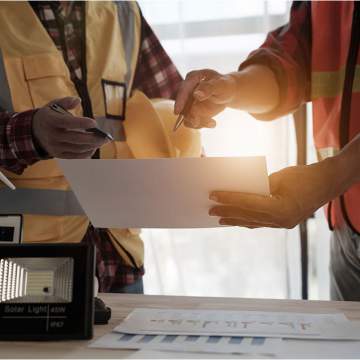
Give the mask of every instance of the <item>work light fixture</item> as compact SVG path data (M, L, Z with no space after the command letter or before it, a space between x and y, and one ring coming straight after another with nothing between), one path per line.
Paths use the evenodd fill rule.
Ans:
M0 340L8 339L15 340L60 339L87 339L92 337L94 309L94 292L93 288L94 274L94 246L85 244L11 244L0 246Z

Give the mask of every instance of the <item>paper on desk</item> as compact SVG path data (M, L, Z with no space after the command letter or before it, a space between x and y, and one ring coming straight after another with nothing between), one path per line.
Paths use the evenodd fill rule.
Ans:
M57 160L84 210L95 227L122 228L180 228L217 227L219 219L208 215L208 211L213 203L208 199L210 191L217 190L224 190L263 194L269 194L269 188L265 157L221 158L211 157L209 158L150 159L124 160L98 160L94 159L78 160Z
M130 355L128 359L243 359L241 358L247 359L256 358L254 359L264 358L268 359L270 355L250 354L222 354L212 353L190 352L177 352L173 351L153 350L139 350Z
M210 336L188 336L166 335L135 335L112 332L98 339L89 346L95 348L126 349L162 350L171 351L201 352L214 353L231 353L235 354L248 353L271 354L277 351L283 339L277 338L251 337L232 337Z
M341 359L345 358L350 359L359 359L360 355L360 341L335 340L315 340L285 339L278 348L277 357L286 359L293 358L305 358L316 359L323 358L328 359L332 358Z
M360 341L332 340L311 340L289 339L284 339L272 354L254 353L235 354L221 353L191 352L187 351L179 352L172 351L143 349L132 354L129 358L148 359L179 359L222 358L256 358L267 357L285 359L344 359L359 359L360 349Z
M360 336L360 326L352 323L341 313L331 314L316 314L280 312L234 311L218 310L147 309L139 308L132 311L124 321L113 330L124 333L137 334L195 335L208 336L212 335L223 336L249 336L293 338L359 340Z

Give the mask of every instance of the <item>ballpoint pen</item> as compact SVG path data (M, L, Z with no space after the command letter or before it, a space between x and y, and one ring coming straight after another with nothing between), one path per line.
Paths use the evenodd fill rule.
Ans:
M84 130L87 132L91 132L104 138L106 138L110 140L111 141L115 140L114 139L112 135L98 128L94 127L95 128L89 128ZM72 115L72 114L59 105L55 103L50 105L50 108L55 111L61 114L66 115Z
M15 185L0 171L0 180L11 189L14 190L16 189Z
M194 97L191 95L190 95L186 102L184 107L180 114L179 115L174 126L173 131L176 131L180 126L183 122L185 118L190 110L192 106L194 101Z

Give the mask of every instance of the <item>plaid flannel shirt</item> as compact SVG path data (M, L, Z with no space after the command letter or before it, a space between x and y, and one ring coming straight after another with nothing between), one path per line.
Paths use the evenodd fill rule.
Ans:
M141 90L150 98L160 97L165 98L174 98L181 78L179 73L145 19L142 16L142 35L138 66L136 70L133 87ZM32 7L57 47L62 52L70 72L72 79L82 77L80 44L82 36L81 37L82 10L83 2L68 2L68 7L63 7L60 2L31 2ZM36 109L21 113L11 114L5 111L0 112L0 166L19 174L28 166L42 159L32 136L32 118ZM125 286L136 282L144 273L143 267L135 268L127 265L115 249L106 231L94 228L90 225L83 241L94 243L97 249L97 274L99 278L99 290L103 292L117 291ZM65 43L65 48L61 45Z
M280 93L280 100L278 106L274 109L267 113L259 114L253 114L254 117L261 120L266 120L278 118L294 111L303 103L310 100L311 84L311 57L312 37L311 14L311 1L294 1L291 8L290 18L288 23L270 32L265 41L259 48L252 52L246 60L240 66L240 70L252 64L259 64L267 66L273 71L279 85Z

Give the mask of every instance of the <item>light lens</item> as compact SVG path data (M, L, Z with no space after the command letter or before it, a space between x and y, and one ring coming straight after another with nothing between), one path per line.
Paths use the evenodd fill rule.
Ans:
M72 302L74 259L69 257L48 258L46 257L39 258L33 257L24 258L4 258L0 259L0 303L4 302L9 303L68 303Z

